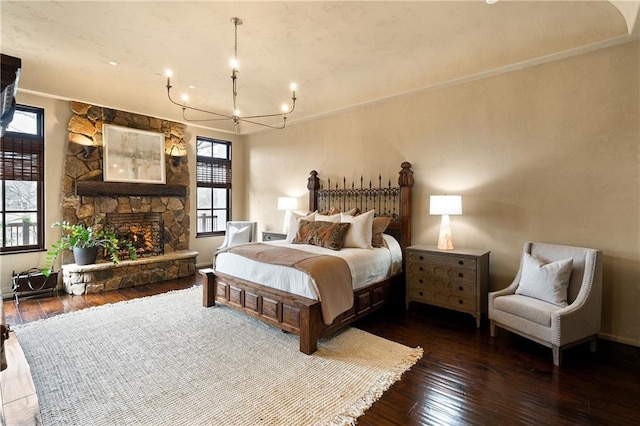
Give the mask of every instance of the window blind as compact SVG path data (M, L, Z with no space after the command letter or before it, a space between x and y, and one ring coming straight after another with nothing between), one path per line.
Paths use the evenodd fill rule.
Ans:
M198 186L206 186L218 188L231 188L231 161L224 159L218 159L207 157L197 157L196 176Z
M5 134L0 140L0 180L37 181L43 182L44 143L41 137L23 137L12 134Z

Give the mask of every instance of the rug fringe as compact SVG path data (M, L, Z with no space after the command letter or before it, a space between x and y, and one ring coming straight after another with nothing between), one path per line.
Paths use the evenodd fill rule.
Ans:
M401 378L402 374L408 370L422 358L424 352L422 348L418 346L411 351L402 361L397 364L393 370L381 377L379 381L373 385L365 395L353 406L344 413L339 414L328 424L331 426L356 426L357 418L363 415L365 411L371 407L383 394L387 390L397 381Z

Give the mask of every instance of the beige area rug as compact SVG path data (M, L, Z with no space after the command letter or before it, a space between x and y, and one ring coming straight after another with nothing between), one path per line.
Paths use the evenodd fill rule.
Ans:
M14 328L30 365L45 425L280 425L351 424L422 356L422 348L413 349L353 328L321 341L317 352L309 357L298 351L298 338L223 306L204 309L201 305L201 288L193 288L62 315Z

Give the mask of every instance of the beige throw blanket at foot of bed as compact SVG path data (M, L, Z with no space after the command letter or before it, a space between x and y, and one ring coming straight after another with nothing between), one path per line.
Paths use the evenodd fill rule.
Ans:
M304 251L284 247L280 247L259 243L250 243L232 247L225 251L260 262L292 267L310 275L315 282L320 296L322 316L325 324L330 325L336 317L353 306L353 291L350 270L345 260L334 256L309 253Z

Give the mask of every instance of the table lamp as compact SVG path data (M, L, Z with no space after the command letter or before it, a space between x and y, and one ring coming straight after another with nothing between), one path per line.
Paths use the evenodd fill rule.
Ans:
M462 210L461 195L430 195L430 215L442 215L439 237L437 247L443 250L450 250L454 249L450 224L449 215L462 215Z
M283 233L288 233L289 221L290 221L291 211L297 209L297 199L293 197L278 197L278 201L277 210L285 210L285 213L283 229Z

